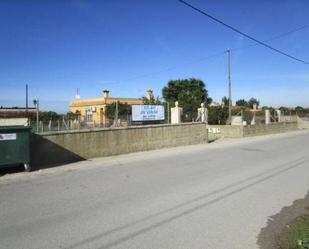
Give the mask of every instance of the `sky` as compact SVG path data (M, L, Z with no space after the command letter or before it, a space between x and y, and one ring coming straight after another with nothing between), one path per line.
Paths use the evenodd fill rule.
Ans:
M309 106L309 65L299 63L255 43L200 14L175 0L103 0L99 1L81 0L72 1L0 0L0 106L25 106L25 84L29 84L29 99L39 98L42 109L65 113L68 109L68 104L75 96L77 88L82 98L101 97L103 89L109 89L112 97L143 97L147 89L153 89L155 96L162 96L161 90L169 80L195 77L204 81L210 96L216 101L228 94L227 83L227 60L226 49L230 48L232 57L232 101L242 98L247 99L251 97L258 98L263 106ZM305 0L220 0L187 0L192 4L223 21L262 41L281 36L266 43L296 57L309 61L309 17L308 13L309 2ZM300 28L300 30L287 34L285 33Z

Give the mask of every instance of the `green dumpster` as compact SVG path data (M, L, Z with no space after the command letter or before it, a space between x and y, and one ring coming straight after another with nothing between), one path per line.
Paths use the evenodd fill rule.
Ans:
M17 126L0 126L0 168L4 168L13 166L19 164L23 164L26 171L31 171L30 164L30 133L31 127Z

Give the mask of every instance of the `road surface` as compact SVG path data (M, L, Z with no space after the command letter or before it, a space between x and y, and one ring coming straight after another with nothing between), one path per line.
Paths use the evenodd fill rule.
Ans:
M29 249L58 248L75 249L79 248L168 249L178 248L189 249L228 249L251 249L258 248L256 241L261 228L266 225L268 217L277 213L285 206L291 205L294 200L304 197L309 189L309 131L300 131L284 134L236 140L226 140L204 145L188 146L85 161L32 173L9 174L0 178L0 249Z

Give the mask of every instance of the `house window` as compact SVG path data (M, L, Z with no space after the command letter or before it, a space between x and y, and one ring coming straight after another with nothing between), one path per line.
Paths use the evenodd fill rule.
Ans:
M93 120L93 112L89 110L87 110L86 115L86 121L88 122L92 122Z

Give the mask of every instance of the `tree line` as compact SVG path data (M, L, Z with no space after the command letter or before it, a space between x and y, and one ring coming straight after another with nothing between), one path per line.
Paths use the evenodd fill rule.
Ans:
M163 101L158 97L151 96L148 98L144 96L142 97L144 104L163 104L170 108L174 107L176 100L183 109L183 121L188 122L195 121L197 117L197 110L203 102L208 109L208 120L210 124L225 124L228 118L228 113L229 99L224 96L221 102L215 105L211 105L213 100L209 95L205 84L202 80L194 78L187 79L170 80L162 90ZM250 120L251 116L249 110L254 108L254 106L259 109L260 101L253 97L248 100L242 99L237 100L235 103L239 108L233 108L232 113L234 115L238 115L241 110L246 119ZM67 120L74 120L81 114L69 112L64 115L59 114L55 112L50 111L48 112L40 112L39 115L40 120L45 121L53 121L65 118ZM295 108L282 107L278 108L284 113L293 115L297 114L301 116L309 115L309 108L299 106ZM131 106L126 103L118 102L118 118L127 119L131 114ZM106 114L109 119L114 119L115 117L116 103L107 104L106 110ZM10 115L19 116L25 116L24 112L20 113L8 114L0 114L0 117L9 117ZM32 122L36 119L36 113L26 113L26 115ZM275 109L271 107L263 106L262 110L268 109L272 111Z
M197 110L203 102L208 109L208 122L211 124L225 124L228 119L228 112L229 100L225 95L222 99L220 104L215 105L211 105L212 99L209 95L205 84L202 80L194 78L187 79L170 80L164 88L163 86L162 93L163 101L160 101L159 97L155 98L153 95L150 99L142 96L144 104L164 104L170 108L175 106L175 102L178 100L179 106L183 108L183 121L188 122L195 121L197 114ZM253 97L247 100L241 98L234 103L238 108L233 108L232 115L243 115L245 121L249 124L253 115L251 111L254 107L261 110L260 114L263 115L265 109L269 109L271 112L275 112L275 108L266 106L260 107L260 101ZM309 114L309 108L304 108L299 106L295 108L280 107L279 109L284 113L293 115L297 114L301 116ZM120 116L131 115L131 107L125 103L118 103L118 107ZM110 114L109 117L114 119L115 107L114 103L107 106Z

